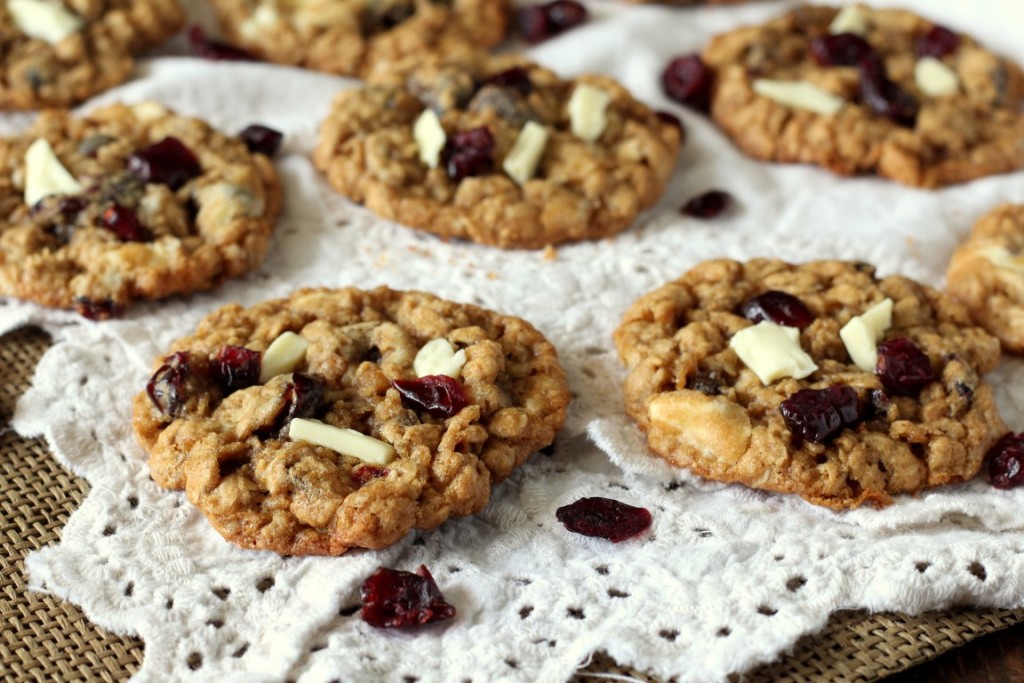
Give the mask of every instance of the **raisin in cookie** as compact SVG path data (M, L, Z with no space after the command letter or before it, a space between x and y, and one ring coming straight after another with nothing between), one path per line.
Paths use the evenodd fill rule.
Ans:
M341 75L361 76L404 58L459 53L468 48L486 48L500 42L506 34L511 14L511 0L312 0L297 3L278 0L211 0L230 42L262 58L279 63L300 66Z
M630 307L614 337L621 358L630 370L624 387L627 410L647 434L650 447L667 462L712 479L780 492L795 493L813 503L839 509L870 503L879 506L891 503L891 495L969 479L976 474L989 447L1007 431L994 402L992 389L979 377L997 365L999 343L980 328L972 327L966 310L943 294L899 275L878 279L868 264L832 261L792 265L774 260L756 259L746 263L724 260L704 262L675 281L643 296Z
M712 119L749 155L765 160L814 163L844 175L874 173L913 186L932 188L1019 169L1024 165L1024 74L1018 66L979 46L973 39L906 11L855 6L843 8L803 6L763 25L740 29L715 38L703 53L703 61L716 75L710 101Z
M674 167L682 130L667 117L657 115L608 77L593 75L567 81L517 55L452 63L441 60L419 63L376 75L366 88L339 93L323 125L313 161L337 191L388 219L447 238L454 237L506 248L536 248L567 241L602 238L623 230L660 196Z
M116 105L97 110L80 119L61 109L43 112L27 133L0 142L0 293L27 299L49 307L74 308L87 317L100 319L119 314L134 299L154 299L211 288L227 277L237 277L255 268L265 255L280 203L280 187L272 162L263 154L251 152L241 138L221 134L200 120L178 116L154 101L131 106Z
M486 505L491 489L536 450L551 444L565 417L570 392L554 348L530 323L473 306L449 302L425 293L381 289L308 289L246 309L231 304L208 316L193 335L175 343L135 402L133 422L138 438L149 453L152 476L162 487L182 489L226 539L241 546L294 554L340 554L350 547L380 548L396 542L412 529L434 529L448 518L476 513Z
M0 15L0 32L3 36L3 77L0 81L0 109L30 109L73 105L126 80L134 68L134 56L165 41L183 25L185 16L177 0L100 0L65 2L58 0L8 0Z
M968 239L954 252L947 275L947 288L952 295L966 304L976 322L1000 339L1005 349L1017 353L1024 353L1024 205L1003 204L977 221Z

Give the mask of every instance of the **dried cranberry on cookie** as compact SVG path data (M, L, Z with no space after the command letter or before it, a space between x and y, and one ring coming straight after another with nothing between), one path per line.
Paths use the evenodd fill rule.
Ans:
M817 164L842 175L873 173L912 186L933 188L1020 169L1024 164L1024 73L1019 66L987 50L967 35L906 11L850 5L841 8L805 5L762 25L738 29L714 38L701 55L703 65L713 73L714 84L709 93L711 117L745 153L763 160ZM665 74L667 91L686 101L688 79L670 69Z
M152 477L162 487L182 490L227 540L244 547L294 554L339 555L351 547L380 548L395 543L413 529L433 529L451 517L475 514L487 504L491 490L534 452L552 443L565 418L570 393L554 347L527 321L418 292L400 292L381 287L372 291L307 289L245 309L231 304L207 316L193 335L174 342L169 354L157 360L148 385L135 398L132 425L149 458Z
M625 387L626 409L646 433L651 450L671 464L712 479L797 495L813 503L839 509L866 504L889 505L893 495L971 479L978 471L987 451L1008 430L997 411L991 388L980 378L999 362L999 342L971 323L966 310L943 294L899 275L878 279L871 265L828 260L794 265L775 260L757 259L744 263L724 259L702 263L676 280L639 298L626 313L613 338L628 372Z
M550 244L610 236L627 228L640 212L658 200L676 163L682 131L678 123L649 109L608 77L593 75L567 80L519 56L479 56L462 61L418 60L371 78L366 88L339 93L323 125L313 160L337 191L384 217L447 238L459 238L506 248L540 248Z

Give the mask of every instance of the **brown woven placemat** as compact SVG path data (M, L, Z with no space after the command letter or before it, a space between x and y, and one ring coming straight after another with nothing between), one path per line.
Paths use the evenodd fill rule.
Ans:
M143 659L143 641L109 634L92 625L76 606L26 589L24 558L29 551L57 542L66 519L88 492L87 483L64 470L55 462L40 439L22 439L7 428L17 397L27 388L35 364L49 344L46 335L38 330L24 329L0 337L0 421L4 430L0 437L0 527L5 551L0 555L0 681L122 681L138 669ZM867 683L918 664L981 636L1024 621L1024 610L962 610L911 617L891 613L841 612L833 616L823 633L801 640L787 657L741 677L753 683L811 681ZM654 683L660 682L642 672L621 666L600 652L572 681L578 683L605 680L591 674L616 674Z

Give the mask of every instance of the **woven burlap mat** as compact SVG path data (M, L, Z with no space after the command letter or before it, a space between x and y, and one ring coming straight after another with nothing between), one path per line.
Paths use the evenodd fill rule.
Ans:
M23 329L0 337L0 423L0 530L5 548L0 557L0 622L3 626L0 642L0 681L123 681L141 666L144 644L137 638L113 636L92 625L76 606L45 595L27 591L23 560L28 552L56 542L67 518L87 493L88 484L61 468L49 454L43 440L19 438L8 426L16 400L29 384L33 368L49 343L45 334L35 329ZM1024 610L962 610L911 617L888 613L844 612L835 614L824 631L799 642L786 658L741 677L743 682L826 681L867 683L918 664L978 637L1024 621ZM658 679L624 667L598 652L573 682L607 680L608 673L658 683Z

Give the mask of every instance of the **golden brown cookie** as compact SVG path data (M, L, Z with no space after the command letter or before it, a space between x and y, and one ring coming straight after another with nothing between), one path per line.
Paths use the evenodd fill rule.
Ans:
M953 254L947 276L947 288L952 295L964 303L977 323L1000 339L1004 348L1015 353L1024 353L1024 254L1024 204L1003 204L979 219L974 226L969 237Z
M241 276L262 263L280 205L280 186L271 160L264 154L251 152L243 138L221 134L200 120L177 115L156 102L133 105L113 105L78 118L63 110L44 111L27 133L0 141L0 293L27 299L49 307L75 309L87 317L101 319L117 315L135 299L155 299L211 288L227 277Z
M553 346L527 321L418 292L400 292L381 287L372 291L308 289L246 309L231 304L208 316L193 335L176 341L134 403L133 425L140 442L149 453L152 476L160 486L183 490L225 538L238 545L290 554L341 554L351 547L381 548L396 542L412 529L433 529L449 518L477 513L487 504L491 489L535 451L550 444L563 423L570 394Z
M186 18L177 0L92 0L88 2L63 2L59 0L8 0L0 16L0 33L3 37L3 77L0 81L0 109L32 109L73 105L126 80L134 68L134 56L163 42L180 29Z
M640 212L658 200L675 165L681 137L681 127L635 100L625 89L607 77L594 75L565 80L515 54L493 58L481 56L456 63L442 60L402 64L402 68L375 75L365 89L340 92L322 126L313 160L337 191L384 217L447 238L459 238L506 248L540 248L550 244L610 236L628 227Z
M970 479L976 474L987 451L1007 430L997 410L991 388L980 377L999 362L999 342L972 324L965 309L943 294L898 275L878 279L868 264L832 261L792 265L775 260L757 259L744 263L722 259L702 263L677 280L641 297L629 308L613 339L629 372L625 385L626 409L646 433L651 450L671 464L712 479L798 495L813 503L839 509L870 503L880 506L890 503L892 495Z
M763 25L739 29L713 39L702 55L715 77L710 103L712 119L749 155L764 160L813 163L843 175L874 173L909 185L933 188L1018 169L1024 166L1024 74L1018 66L980 46L972 38L907 11L854 6L841 10L833 7L801 6Z
M361 77L372 71L409 57L443 56L473 48L487 48L504 39L511 17L511 0L316 0L298 3L279 0L212 0L212 4L231 43L263 59L343 75Z

